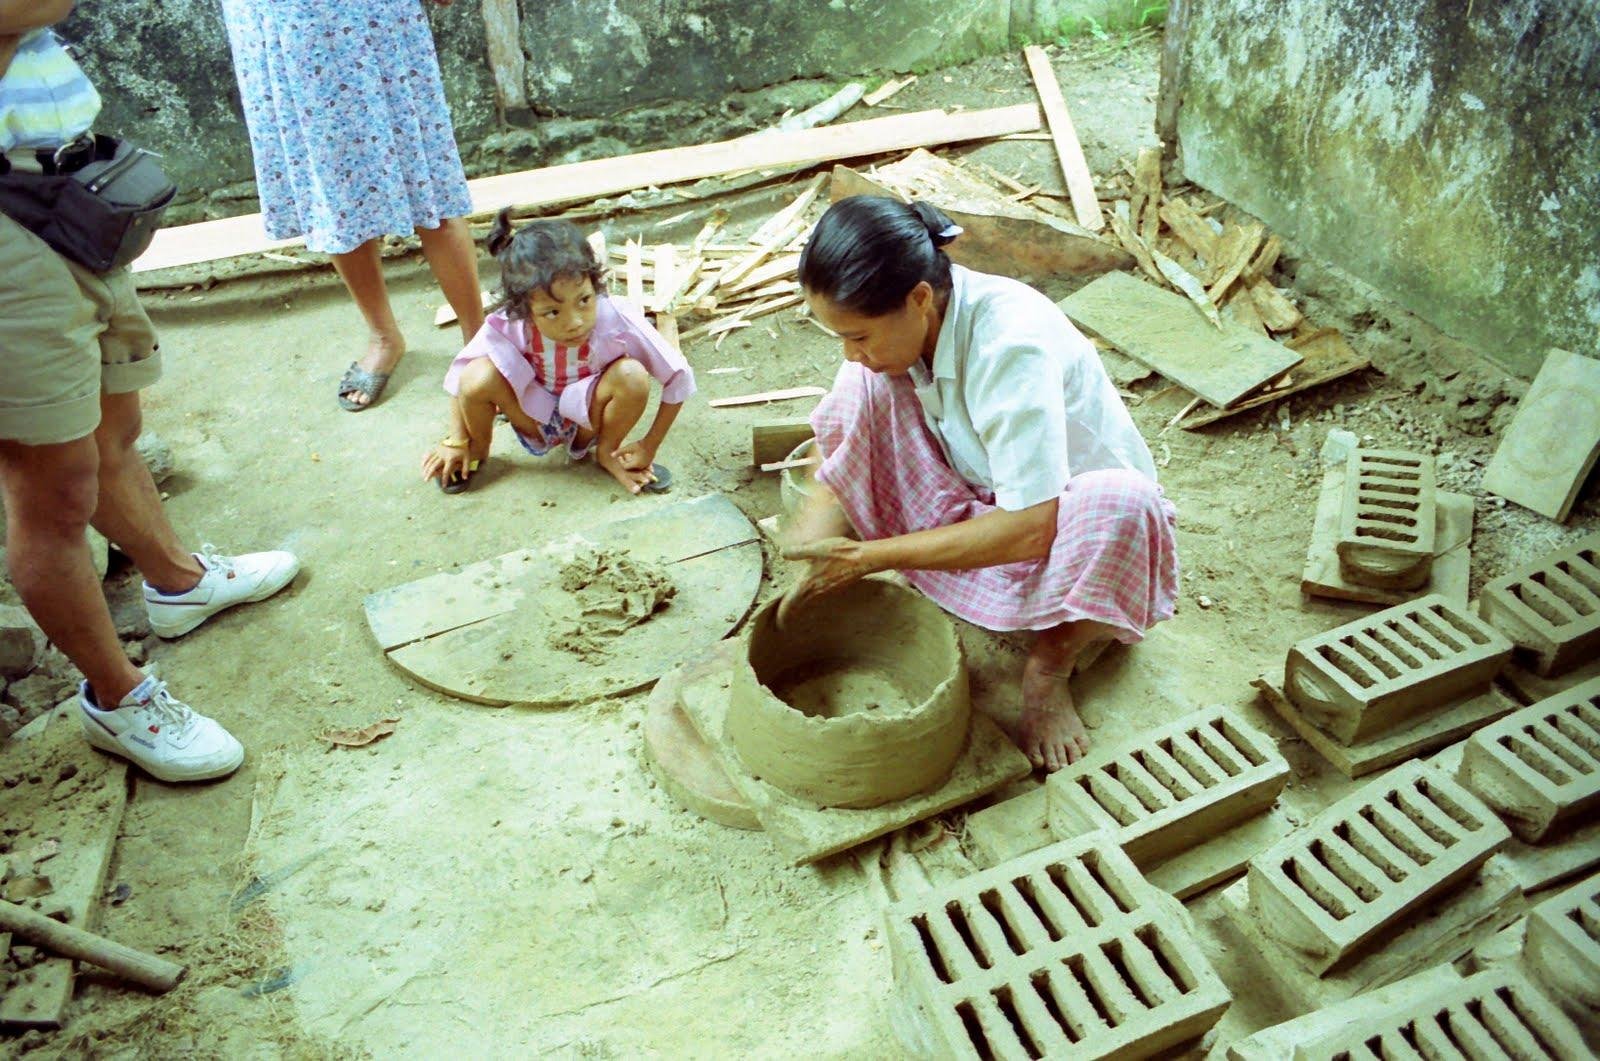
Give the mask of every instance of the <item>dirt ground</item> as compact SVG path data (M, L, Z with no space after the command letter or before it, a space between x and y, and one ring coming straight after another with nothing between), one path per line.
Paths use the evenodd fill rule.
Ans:
M688 352L701 384L660 456L677 474L670 497L627 499L594 469L529 458L500 435L489 474L466 495L449 499L418 479L419 455L443 425L442 375L460 336L429 325L440 299L415 255L390 265L394 299L412 346L380 407L353 417L334 404L335 380L364 342L358 318L327 269L148 295L168 359L165 380L147 395L147 422L173 445L180 473L167 485L171 515L195 544L296 550L305 572L281 597L227 614L153 656L178 695L224 721L250 749L245 768L223 783L181 788L136 780L109 879L130 897L103 912L107 935L190 964L191 979L161 1000L85 980L65 1032L0 1043L28 1055L292 1057L443 1055L896 1057L903 1052L892 1031L890 963L878 923L884 902L963 872L960 812L812 868L787 869L761 834L725 829L683 812L655 785L639 759L643 694L563 711L492 710L417 687L382 659L361 616L366 594L657 505L722 491L754 520L779 510L777 482L748 467L748 425L756 417L804 412L805 404L713 411L707 398L831 380L837 344L789 312ZM1301 820L1349 787L1254 701L1249 679L1280 664L1290 641L1366 611L1301 597L1297 583L1314 510L1321 438L1341 425L1378 444L1437 449L1444 485L1477 498L1473 585L1599 523L1592 498L1565 528L1496 502L1478 489L1493 437L1522 387L1329 269L1288 258L1284 267L1314 323L1338 325L1382 369L1192 433L1163 427L1183 402L1157 378L1132 385L1135 417L1160 462L1163 486L1180 510L1181 613L1136 649L1113 653L1078 683L1093 739L1108 743L1205 704L1229 703L1278 739L1297 771L1284 805ZM1058 70L1094 170L1106 175L1153 141L1156 47L1083 45L1057 55ZM924 76L894 104L994 106L1033 98L1021 61L1005 57ZM1013 722L1023 641L963 628L979 708ZM1027 182L1059 182L1048 142L1014 141L978 149L985 161ZM1232 983L1237 999L1209 1048L1282 1018L1247 982ZM365 749L330 749L317 733L398 717L395 734ZM696 216L653 229L667 211L608 223L611 239L693 235ZM744 200L744 231L794 194L794 184ZM1215 892L1189 904L1202 928L1221 915ZM770 552L765 595L792 576ZM0 746L0 766L14 766L24 745ZM1238 970L1208 935L1225 980ZM1054 298L1079 282L1041 279Z

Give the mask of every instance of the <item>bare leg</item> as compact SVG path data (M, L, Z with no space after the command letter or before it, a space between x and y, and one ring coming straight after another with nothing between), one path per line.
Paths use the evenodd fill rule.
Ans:
M1111 639L1117 630L1113 627L1089 619L1065 624L1040 632L1025 663L1022 684L1023 708L1019 724L1019 738L1023 750L1035 767L1053 771L1075 761L1088 751L1089 740L1073 702L1068 682L1078 657L1092 644Z
M591 401L590 419L592 431L580 431L577 440L581 445L596 436L595 451L596 462L630 492L637 494L650 479L650 470L629 471L611 455L621 446L642 415L649 399L651 377L643 364L630 358L622 358L612 363L605 371Z
M437 228L415 230L420 239L424 255L433 274L448 302L457 315L464 342L469 341L480 329L484 320L479 284L476 249L465 218L445 219Z
M157 488L135 445L141 429L140 397L135 393L101 396L102 420L93 438L98 450L98 503L92 519L92 525L130 557L151 586L166 593L179 594L194 588L204 573L194 555L182 545L162 506Z
M88 548L85 531L98 506L99 475L96 439L88 437L60 445L28 446L0 439L0 483L7 519L7 545L10 576L31 615L49 639L86 675L98 703L108 708L116 706L145 677L126 657L119 641Z
M405 352L405 341L395 320L383 276L379 240L373 239L347 253L331 255L332 262L369 327L370 336L367 354L359 360L359 366L368 371L391 372ZM373 396L357 391L350 399L358 404L367 404Z
M541 426L523 411L512 388L488 358L479 358L468 364L461 375L457 402L467 429L470 459L482 460L488 457L496 413L503 413L515 429L525 435L538 437Z

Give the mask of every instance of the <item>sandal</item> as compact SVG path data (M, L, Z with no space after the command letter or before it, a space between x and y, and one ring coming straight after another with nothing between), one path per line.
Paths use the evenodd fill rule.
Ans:
M474 476L480 468L482 461L474 459L469 461L465 472L458 477L447 482L442 471L439 477L439 488L443 493L452 495L459 494L467 490Z
M652 463L651 472L655 477L655 481L645 484L642 488L642 492L659 494L670 491L672 480L672 473L663 465L656 463Z
M340 406L347 411L357 412L371 407L377 403L392 373L371 371L360 368L357 362L352 362L339 383L338 398ZM365 404L354 402L350 396L356 393L364 393L369 397Z

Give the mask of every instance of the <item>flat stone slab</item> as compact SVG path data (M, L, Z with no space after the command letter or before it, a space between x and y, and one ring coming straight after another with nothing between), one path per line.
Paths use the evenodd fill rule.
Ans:
M1251 682L1274 711L1310 745L1347 777L1355 778L1430 752L1463 739L1479 727L1517 710L1519 705L1495 689L1454 702L1423 717L1412 726L1381 733L1366 741L1345 745L1304 716L1284 694L1275 680L1264 675Z
M369 595L364 606L370 629L390 661L423 685L462 699L495 706L518 705L554 707L627 694L650 685L666 671L726 636L747 614L761 582L762 552L755 527L726 497L709 495L627 518ZM587 548L665 566L677 592L657 614L612 638L596 651L580 655L551 645L550 632L581 621L576 597L557 588L561 564Z
M894 803L867 809L823 808L797 798L748 774L724 731L731 677L726 671L684 686L682 693L684 709L701 737L709 744L736 788L743 794L776 848L796 866L814 862L980 797L1028 775L1032 769L1025 756L984 713L973 711L967 745L946 782L938 789Z
M1482 488L1556 521L1564 521L1600 451L1600 360L1552 348L1489 463Z
M1209 322L1188 299L1119 271L1103 275L1057 305L1076 323L1098 334L1118 349L1221 409L1240 402L1258 387L1301 363L1302 355L1226 319L1221 330Z

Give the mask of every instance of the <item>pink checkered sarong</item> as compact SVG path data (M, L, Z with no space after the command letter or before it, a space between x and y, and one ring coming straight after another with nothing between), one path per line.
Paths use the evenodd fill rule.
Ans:
M1037 630L1087 618L1116 627L1123 643L1137 642L1153 624L1173 616L1178 588L1174 509L1157 484L1138 472L1117 469L1074 475L1060 498L1056 535L1049 556L1036 560L962 571L909 570L902 573L923 593L955 616L994 631ZM817 476L836 496L863 540L879 539L964 521L995 510L992 492L964 481L948 464L924 420L910 377L883 375L846 362L829 394L810 418L825 456Z

